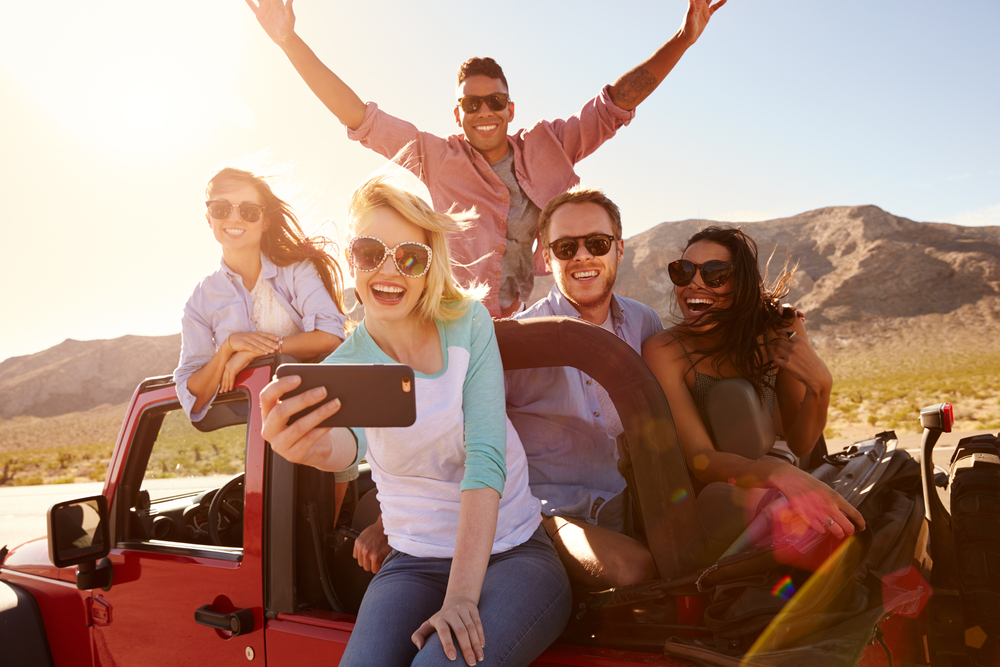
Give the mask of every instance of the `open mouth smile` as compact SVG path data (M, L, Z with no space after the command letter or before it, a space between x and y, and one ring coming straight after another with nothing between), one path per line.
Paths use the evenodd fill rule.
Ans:
M589 269L587 270L572 272L571 275L575 280L584 281L588 281L594 279L598 277L600 273L597 269Z
M246 229L236 228L226 228L222 231L228 236L234 238L238 238L246 233Z
M685 302L689 311L695 314L701 313L709 309L714 304L714 300L702 297L695 297L691 298L687 298Z
M389 304L398 303L403 297L406 291L405 288L395 285L382 283L384 284L371 285L369 289L375 299L380 302Z

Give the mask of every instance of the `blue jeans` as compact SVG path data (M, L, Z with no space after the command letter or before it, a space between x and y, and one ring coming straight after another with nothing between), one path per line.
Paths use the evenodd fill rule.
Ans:
M484 660L479 666L526 666L557 639L567 623L571 609L571 590L565 570L547 534L540 526L528 541L506 552L490 556L478 607L485 634ZM457 660L448 660L437 634L430 636L420 652L409 638L422 623L439 611L444 600L452 559L416 558L393 549L365 593L358 617L340 665L381 667L446 665L450 667L462 667L465 662L456 640Z

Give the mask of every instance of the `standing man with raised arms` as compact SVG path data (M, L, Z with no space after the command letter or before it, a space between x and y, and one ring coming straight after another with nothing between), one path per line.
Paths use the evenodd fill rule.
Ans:
M455 205L464 210L474 207L479 214L478 224L468 232L451 237L449 244L456 262L455 275L465 285L475 279L491 286L485 303L493 317L508 316L520 310L532 289L535 274L546 273L540 246L531 257L540 209L554 196L580 183L573 167L633 119L636 107L651 94L700 36L714 13L728 0L689 0L682 27L646 60L621 76L614 84L605 86L579 113L565 120L541 121L529 129L506 134L515 109L502 68L491 58L471 58L460 67L454 118L464 133L443 138L418 130L414 125L383 112L374 102L364 103L356 93L322 62L295 32L292 0L245 0L270 38L280 46L305 82L346 128L350 138L408 168L428 186L435 210L445 211Z

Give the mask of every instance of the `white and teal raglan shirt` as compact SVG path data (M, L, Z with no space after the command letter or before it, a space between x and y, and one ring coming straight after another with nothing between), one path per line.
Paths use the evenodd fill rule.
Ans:
M445 322L435 320L442 346L443 368L433 375L415 372L416 421L412 426L399 428L352 428L359 444L355 463L366 458L372 470L389 546L416 557L452 558L456 547L461 491L489 487L501 494L497 529L492 553L502 553L527 541L540 523L540 502L529 493L527 461L518 435L506 415L503 370L492 319L484 305L475 300L460 318ZM395 363L370 337L363 322L324 363Z

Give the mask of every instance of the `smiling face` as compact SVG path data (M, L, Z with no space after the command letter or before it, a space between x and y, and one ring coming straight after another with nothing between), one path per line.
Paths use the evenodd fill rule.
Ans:
M358 271L351 267L351 275L356 279L356 291L361 294L365 309L365 318L388 321L401 321L411 317L420 317L416 309L426 285L427 274L415 279L400 274L391 256L387 257L378 270L371 272ZM408 242L428 243L428 236L425 230L407 220L394 209L388 206L379 206L365 213L360 219L354 231L358 235L376 237L390 249L401 243Z
M731 297L734 285L735 275L730 276L729 280L718 288L706 287L699 268L690 284L683 287L675 286L675 292L682 316L686 322L693 320L710 310L728 307L732 301ZM718 260L729 263L733 262L732 254L725 246L711 241L697 241L689 246L684 252L682 258L700 265L711 260Z
M229 202L233 207L228 218L222 220L213 218L206 212L206 218L215 238L223 247L224 251L259 251L265 224L265 217L253 223L244 222L238 213L238 206L246 202L263 206L264 200L260 193L250 184L236 182L219 184L212 190L211 199Z
M544 248L543 253L546 265L552 273L561 293L568 299L587 320L591 321L586 311L599 311L603 316L598 324L603 323L609 305L618 267L623 257L624 243L620 239L613 242L611 250L603 256L594 256L586 248L582 239L578 244L576 255L570 260L561 260L553 256L549 248ZM596 234L616 235L612 221L607 211L601 205L591 202L563 204L552 213L546 236L548 243L564 238L580 237Z
M465 113L457 104L454 111L456 121L462 127L468 142L490 162L496 162L506 155L508 148L507 135L508 125L514 116L514 103L510 101L505 108L499 111L491 111L485 100L475 113ZM497 93L509 93L502 80L481 75L470 75L458 87L458 97L471 96L483 97Z

